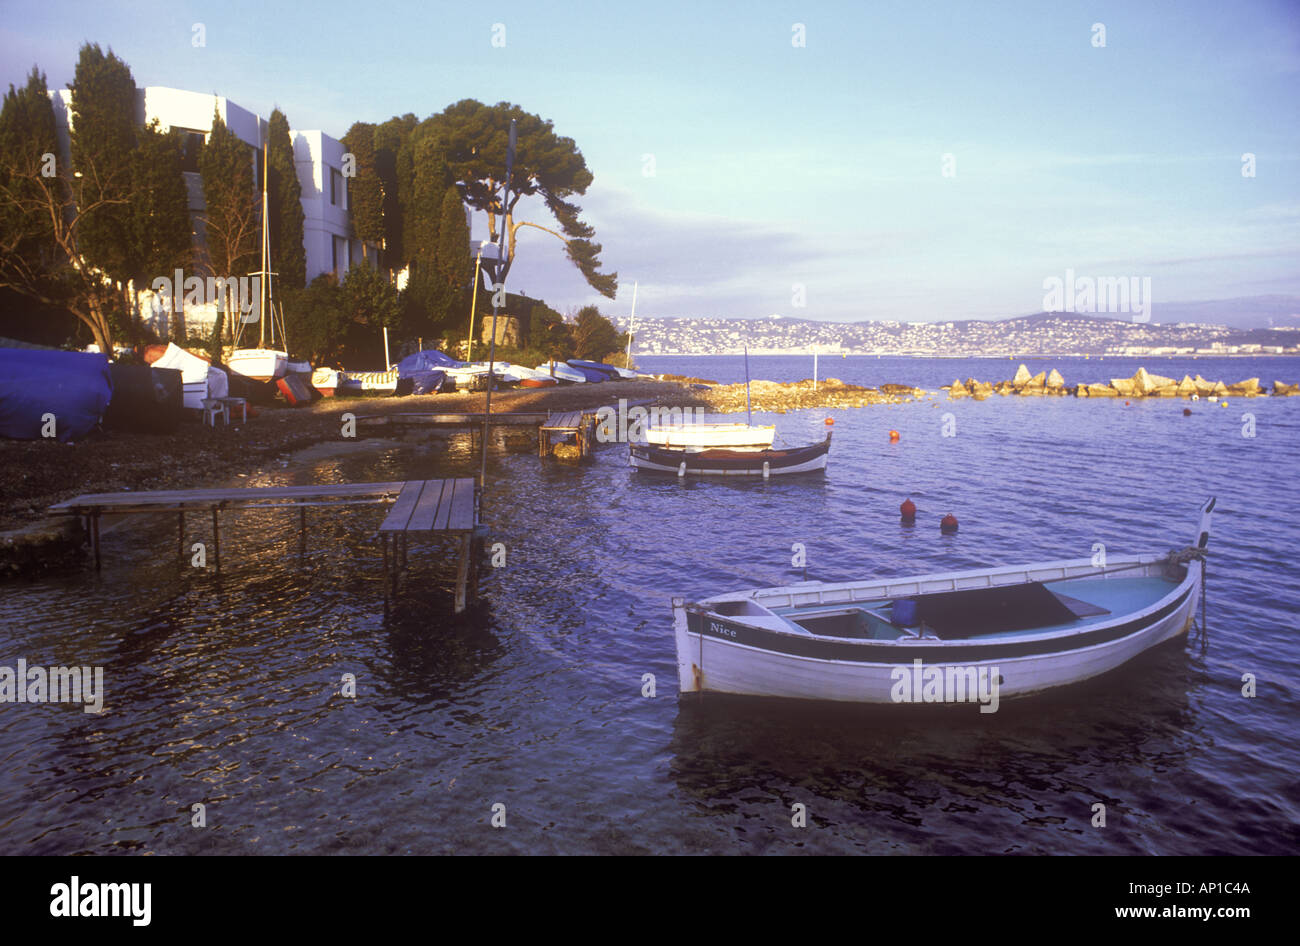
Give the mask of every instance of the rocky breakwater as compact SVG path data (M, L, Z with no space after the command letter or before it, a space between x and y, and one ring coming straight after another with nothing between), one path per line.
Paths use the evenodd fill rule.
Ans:
M879 404L900 403L919 398L927 393L922 389L900 384L884 384L878 388L853 385L834 378L825 378L815 384L811 379L787 383L754 380L750 385L749 398L753 411L779 413L806 408L848 408ZM746 409L746 386L741 384L715 386L707 392L697 392L710 410L719 413L739 413Z
M1141 368L1130 378L1111 379L1108 383L1081 383L1068 386L1058 370L1031 375L1026 366L1021 363L1013 379L997 382L982 382L972 378L943 386L951 399L971 398L982 400L994 394L1005 396L1064 396L1113 398L1180 397L1247 397L1268 396L1270 389L1260 385L1258 378L1250 378L1234 384L1207 380L1198 375L1194 378L1186 375L1180 380L1152 374ZM1300 396L1300 385L1274 381L1271 392L1275 396Z

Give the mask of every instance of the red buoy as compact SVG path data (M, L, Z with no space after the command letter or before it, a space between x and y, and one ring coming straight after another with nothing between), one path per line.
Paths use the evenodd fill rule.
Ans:
M835 422L833 418L827 417L824 422L826 426L833 426Z
M1191 416L1192 412L1190 408L1184 408L1183 413L1184 416Z
M899 432L896 430L891 430L889 433L889 438L890 442L899 442L900 436Z
M914 521L917 512L917 508L909 496L900 506L900 514L903 521L908 522Z
M941 521L941 533L952 533L958 531L958 521L952 513L948 513Z

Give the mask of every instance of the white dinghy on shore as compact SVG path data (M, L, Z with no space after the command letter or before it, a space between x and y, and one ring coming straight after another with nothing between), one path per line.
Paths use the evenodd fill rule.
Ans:
M720 595L695 603L673 598L680 691L717 692L861 703L980 702L982 712L995 711L998 702L1080 682L1115 669L1158 644L1188 632L1200 594L1214 498L1203 506L1195 544L1177 551L1111 559L1103 565L1080 559L906 578L835 583L817 581Z

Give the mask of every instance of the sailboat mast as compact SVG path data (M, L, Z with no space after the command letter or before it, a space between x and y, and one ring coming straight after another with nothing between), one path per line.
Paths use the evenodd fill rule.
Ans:
M263 187L262 202L262 260L261 311L262 317L259 328L259 348L266 348L264 343L266 320L274 318L273 313L268 313L269 287L269 253L267 176L268 172L267 147L264 141ZM272 342L274 345L274 327L272 323Z
M752 427L752 413L750 397L750 377L748 360L747 341L744 346L744 355L746 386L746 401L748 420L748 424Z
M632 342L635 314L635 309L638 283L634 280L634 288L629 325L627 350L625 360L625 368L630 370L631 366L630 351Z

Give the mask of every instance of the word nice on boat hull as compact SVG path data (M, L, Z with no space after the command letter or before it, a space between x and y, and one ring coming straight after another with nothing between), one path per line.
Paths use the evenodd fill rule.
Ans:
M831 438L829 433L823 443L784 449L690 449L657 447L652 445L630 444L629 464L637 469L678 475L767 476L819 471L825 469Z
M1187 633L1198 602L1214 499L1204 505L1196 544L1181 551L1110 559L1104 566L1082 559L908 578L840 583L804 582L788 586L720 595L695 604L673 599L680 690L684 693L704 691L858 703L980 702L983 713L996 710L998 700L1025 696L1084 681L1116 669L1156 645Z

